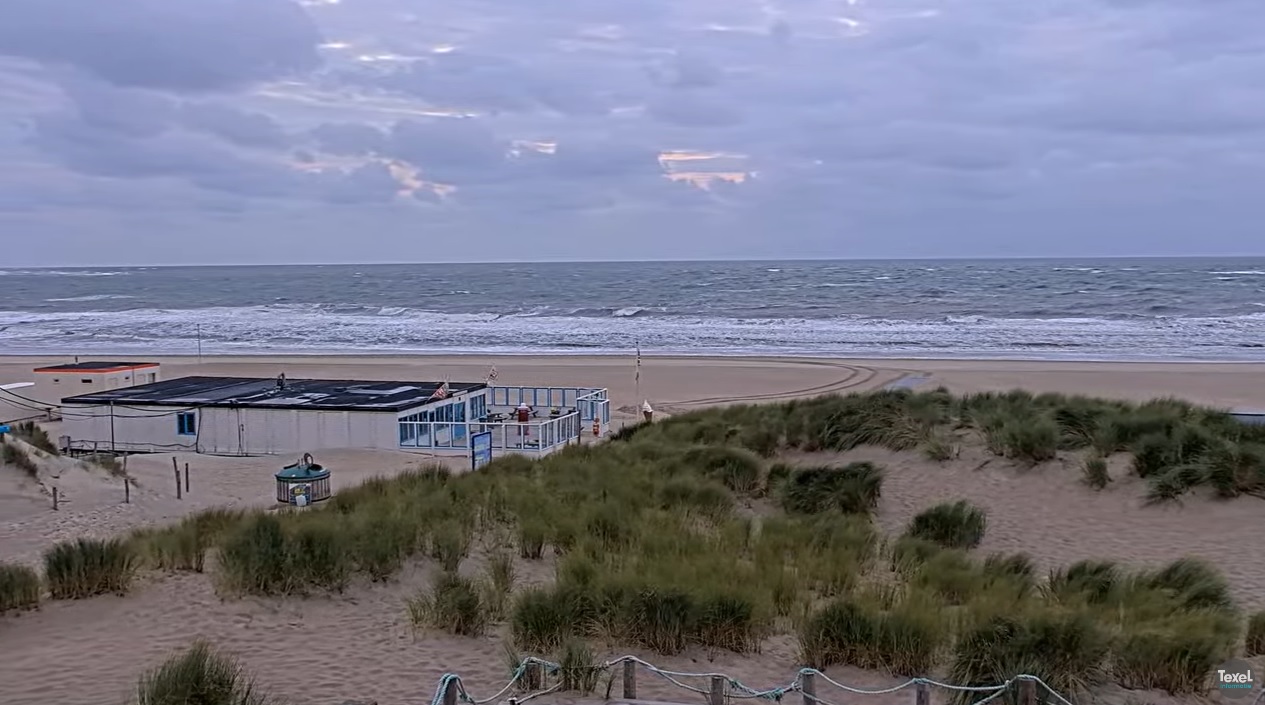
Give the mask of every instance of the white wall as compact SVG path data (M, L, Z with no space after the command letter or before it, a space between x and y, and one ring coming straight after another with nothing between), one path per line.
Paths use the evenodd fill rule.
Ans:
M398 425L394 413L204 407L196 411L197 436L187 436L178 434L177 407L143 406L114 407L112 446L110 407L103 405L65 405L63 434L71 436L74 447L80 449L96 448L150 452L188 451L229 455L298 454L311 451L339 448L398 449Z
M179 435L176 413L181 410L177 407L127 405L111 407L107 405L68 404L63 406L63 424L61 434L70 437L74 449L85 450L89 449L148 452L192 451L196 449L196 436Z
M146 367L138 369L123 369L115 372L101 373L70 372L64 371L38 372L34 374L35 385L31 393L31 397L51 407L59 407L63 398L153 383L161 380L160 367Z

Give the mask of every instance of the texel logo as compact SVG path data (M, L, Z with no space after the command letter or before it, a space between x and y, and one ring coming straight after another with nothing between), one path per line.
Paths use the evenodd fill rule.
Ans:
M1217 668L1214 677L1218 690L1224 697L1233 698L1238 698L1250 695L1254 687L1254 674L1249 664L1243 661L1235 659L1229 661Z

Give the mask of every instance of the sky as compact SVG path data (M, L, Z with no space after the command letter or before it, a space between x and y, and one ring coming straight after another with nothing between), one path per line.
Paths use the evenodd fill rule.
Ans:
M995 257L1265 254L1265 197L1265 2L1256 0L623 0L3 0L0 4L0 267L180 264L741 258Z

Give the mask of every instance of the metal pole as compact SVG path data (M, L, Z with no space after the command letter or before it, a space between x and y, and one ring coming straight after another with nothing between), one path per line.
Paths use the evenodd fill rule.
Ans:
M198 364L202 365L203 361L201 324L197 324L197 346Z
M111 445L111 450L112 454L116 452L115 429L115 423L114 402L111 400L110 407L110 423Z
M635 380L636 390L635 397L638 399L642 398L640 390L641 370L641 354L639 342L636 345L636 363Z

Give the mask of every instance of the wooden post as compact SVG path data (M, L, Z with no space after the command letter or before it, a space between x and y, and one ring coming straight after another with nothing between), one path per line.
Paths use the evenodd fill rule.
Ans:
M709 700L709 705L725 705L725 701L726 679L722 676L715 675L711 677Z
M816 694L816 687L815 674L810 672L801 675L801 689L802 705L817 705Z
M179 470L173 467L173 473L175 478L175 482L176 494L177 499L182 499L182 487L180 475Z
M53 507L54 511L59 511L59 490L55 485L52 489L52 495Z
M539 690L544 688L545 680L545 673L542 664L533 660L528 664L526 673L528 677L527 682L529 688Z
M445 684L442 700L443 705L457 705L458 699L458 687L456 678L450 678Z
M915 705L930 705L930 690L928 684L922 681L916 682L915 697Z
M623 698L627 700L633 700L637 699L636 673L636 663L631 660L627 660L622 663L623 673Z
M1019 694L1018 701L1019 705L1036 705L1036 686L1035 681L1030 678L1024 678L1018 682Z
M125 497L125 503L130 503L130 478L126 476L124 477Z
M184 469L184 487L185 493L189 493L190 485L189 464L185 462Z

